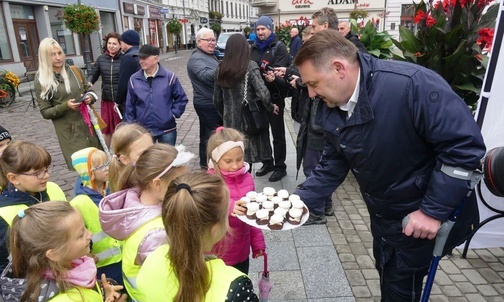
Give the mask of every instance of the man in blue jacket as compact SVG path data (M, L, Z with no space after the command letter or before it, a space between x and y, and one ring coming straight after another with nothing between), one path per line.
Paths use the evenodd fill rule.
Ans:
M188 99L182 86L176 75L159 64L159 49L147 43L141 47L138 53L139 62L142 69L133 74L130 79L127 87L128 91L126 101L125 120L128 122L136 122L148 129L152 135L155 142L167 143L171 145L175 145L177 136L176 123L175 119L180 117L184 112Z
M427 273L433 250L434 239L440 226L460 205L470 190L470 181L461 175L470 174L479 167L485 148L481 133L465 103L455 94L443 78L434 72L418 65L403 62L380 60L358 51L356 47L335 30L329 29L317 33L304 44L294 61L309 92L309 97L320 97L327 105L318 107L316 123L324 129L324 151L318 166L296 192L307 204L312 219L324 221L324 201L343 182L349 171L354 174L369 212L373 242L373 251L381 281L382 301L419 301L423 278ZM463 205L444 251L462 242L473 226L479 222L477 204L473 194ZM410 219L403 229L401 222L406 215Z

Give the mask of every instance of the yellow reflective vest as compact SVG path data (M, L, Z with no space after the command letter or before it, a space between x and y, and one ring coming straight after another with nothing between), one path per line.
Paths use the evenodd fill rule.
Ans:
M107 235L102 229L99 219L99 207L93 202L89 196L85 195L78 195L71 200L70 203L74 208L78 209L83 216L86 228L93 233L91 238L93 243L92 248L93 254L99 259L96 265L98 268L120 262L122 259L121 242L114 239Z
M16 205L6 206L0 208L0 215L10 227L15 216L22 210L29 207L21 203ZM64 193L60 187L55 183L51 182L47 182L47 193L49 197L49 200L54 201L67 201Z
M124 284L130 298L131 298L135 301L141 301L141 294L137 287L137 283L136 279L141 267L142 266L135 263L138 253L139 248L146 234L151 230L160 228L164 230L164 225L161 217L160 216L146 223L139 228L123 242L123 256L122 267ZM165 299L160 300L161 301L170 301Z
M71 288L71 289L65 292L60 293L53 298L48 301L51 302L103 302L102 293L100 287L97 283L93 289L91 289L80 287Z
M143 294L139 301L145 302L168 301L172 301L176 295L178 290L178 281L173 271L170 260L166 257L169 249L168 245L162 245L149 255L143 264L137 278L138 289ZM228 266L220 259L206 260L206 264L211 276L211 283L210 288L205 296L205 302L221 302L225 301L230 288L231 283L236 279L246 275L233 267Z

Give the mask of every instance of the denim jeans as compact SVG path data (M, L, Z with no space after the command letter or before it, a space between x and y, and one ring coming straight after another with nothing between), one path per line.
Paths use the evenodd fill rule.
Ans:
M207 143L211 133L213 131L218 127L223 125L223 122L214 105L199 105L195 104L194 107L199 118L200 127L199 136L199 147L200 167L207 167L208 162L206 154L207 150Z
M168 132L165 133L157 136L153 136L153 138L154 142L165 143L175 146L177 137L177 131L175 128L175 130Z

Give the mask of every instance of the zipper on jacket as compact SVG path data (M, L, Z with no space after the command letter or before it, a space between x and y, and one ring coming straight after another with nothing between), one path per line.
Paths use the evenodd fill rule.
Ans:
M112 56L111 60L110 77L111 77L110 82L111 96L112 100L110 100L115 102L114 92L113 83L113 67L114 59ZM103 97L102 98L103 100Z

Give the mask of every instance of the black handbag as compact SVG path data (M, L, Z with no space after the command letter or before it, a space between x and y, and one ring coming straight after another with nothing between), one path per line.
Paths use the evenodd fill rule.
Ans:
M242 105L242 130L245 134L252 135L256 135L268 130L269 126L269 121L267 113L261 102L256 100L247 100L248 73L248 72L248 70L245 76L244 91L244 95Z

